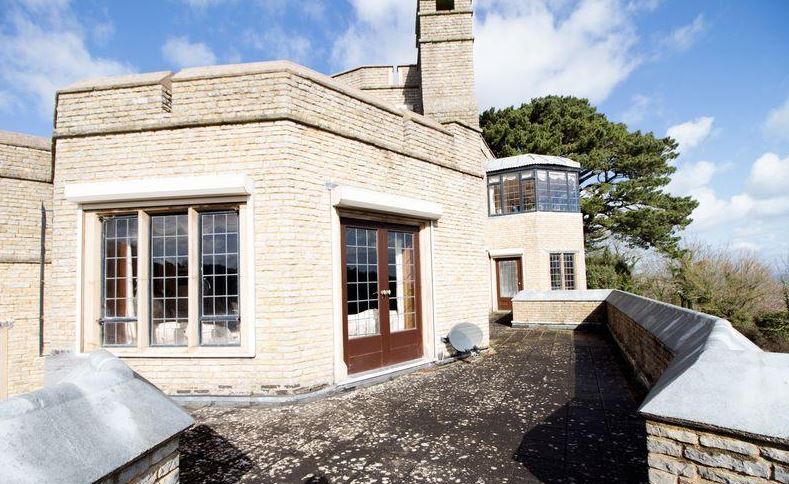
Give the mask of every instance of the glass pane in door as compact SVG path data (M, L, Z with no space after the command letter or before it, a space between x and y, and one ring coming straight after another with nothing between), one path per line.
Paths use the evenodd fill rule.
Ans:
M378 312L377 230L351 227L347 227L345 235L347 308L348 335L350 339L372 336L380 334L379 311Z
M387 243L388 258L389 310L389 323L391 332L395 332L416 329L416 266L414 242L414 234L405 232L389 231Z
M512 298L518 291L518 286L517 261L513 260L508 260L504 261L499 261L498 264L500 297L505 298Z

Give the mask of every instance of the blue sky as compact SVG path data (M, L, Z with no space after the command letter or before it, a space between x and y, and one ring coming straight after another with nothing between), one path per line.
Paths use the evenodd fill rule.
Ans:
M671 192L696 196L701 203L687 237L737 249L758 250L768 258L789 253L789 196L785 187L789 172L789 31L789 2L782 0L739 1L631 0L475 0L475 15L477 90L481 108L508 106L544 94L571 94L590 98L610 118L661 136L670 133L681 141L682 151ZM85 0L0 0L0 129L50 135L54 89L83 78L179 68L194 65L243 62L287 58L328 74L363 63L414 63L414 0L139 0L132 2Z

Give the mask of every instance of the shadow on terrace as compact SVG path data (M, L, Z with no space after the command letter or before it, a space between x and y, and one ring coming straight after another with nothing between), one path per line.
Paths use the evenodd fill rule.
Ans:
M647 481L644 423L635 412L640 395L635 394L613 343L605 332L514 329L493 321L491 325L492 351L481 357L408 375L376 386L301 405L277 408L233 408L203 407L192 412L198 424L182 438L182 482L638 482Z

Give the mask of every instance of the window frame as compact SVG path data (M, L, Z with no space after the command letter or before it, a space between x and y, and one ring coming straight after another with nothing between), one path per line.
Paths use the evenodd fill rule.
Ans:
M254 219L252 196L230 196L209 198L182 199L165 206L160 202L123 202L85 207L80 211L81 225L78 229L82 243L79 280L80 294L80 309L78 351L85 352L102 349L123 357L162 357L166 358L191 357L219 358L226 357L255 357L255 334L254 253ZM200 298L201 267L199 217L200 212L232 211L238 212L238 251L240 344L226 345L202 345L199 336ZM153 328L151 305L152 298L151 215L174 214L188 212L189 241L188 246L189 276L187 346L152 346L150 334ZM134 214L138 216L137 299L137 343L133 346L103 346L100 327L103 299L102 283L104 259L102 218Z
M503 170L487 173L486 178L486 195L488 206L488 217L495 217L535 212L580 213L580 187L578 183L578 171L552 166L530 166L530 167L511 170ZM504 176L513 175L517 177L519 189L519 210L507 212L505 206ZM551 185L551 173L562 173L564 180L565 204L555 204L552 198ZM541 197L541 191L539 178L540 172L544 173L546 178L544 192ZM528 197L527 191L533 195L533 203L530 209L525 205ZM494 198L499 200L500 212L495 212ZM491 189L498 190L498 196L491 198ZM570 181L571 175L575 175L575 180L571 188ZM526 185L530 179L532 188L527 190Z
M137 273L136 277L137 289L137 293L135 296L135 306L139 306L140 292L141 288L140 284L139 261L140 257L139 246L140 239L139 232L139 217L137 213L126 213L99 217L101 235L100 254L101 259L100 266L100 292L99 335L102 348L133 348L137 346L139 340L142 336L139 332L139 325L140 315L138 310L135 310L136 317L107 317L106 312L106 305L107 299L106 284L107 280L106 273L107 262L106 251L106 242L107 242L105 222L110 219L118 220L119 219L136 219L137 223ZM106 324L109 323L136 323L135 343L130 344L105 344ZM117 270L114 279L117 280ZM117 261L117 253L115 259Z
M209 210L198 211L198 257L199 261L198 265L199 269L198 286L198 343L200 347L216 348L229 347L237 347L241 344L204 344L202 327L204 321L237 321L240 327L242 322L241 285L242 270L241 263L241 219L239 210L228 209L222 210ZM232 213L236 215L238 219L237 248L238 267L236 276L238 277L237 293L239 312L235 317L225 316L204 316L204 294L203 287L204 267L202 262L203 256L203 236L202 215L209 215L226 214Z
M549 252L549 276L550 286L552 291L567 290L577 290L577 261L576 252ZM560 286L556 287L554 284L554 276L555 274L553 264L555 257L558 257L559 270L558 275ZM567 264L568 256L572 264L572 272L568 271ZM572 278L572 287L568 287L568 276Z

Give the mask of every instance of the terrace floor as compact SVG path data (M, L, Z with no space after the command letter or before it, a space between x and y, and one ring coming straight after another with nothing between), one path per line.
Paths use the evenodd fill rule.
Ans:
M242 408L205 407L192 411L197 423L181 440L181 482L322 482L455 482L459 483L496 482L647 482L644 422L636 413L637 388L633 386L611 340L606 333L518 329L491 322L491 352L473 359L420 371L377 385L305 404L275 408L252 407Z

